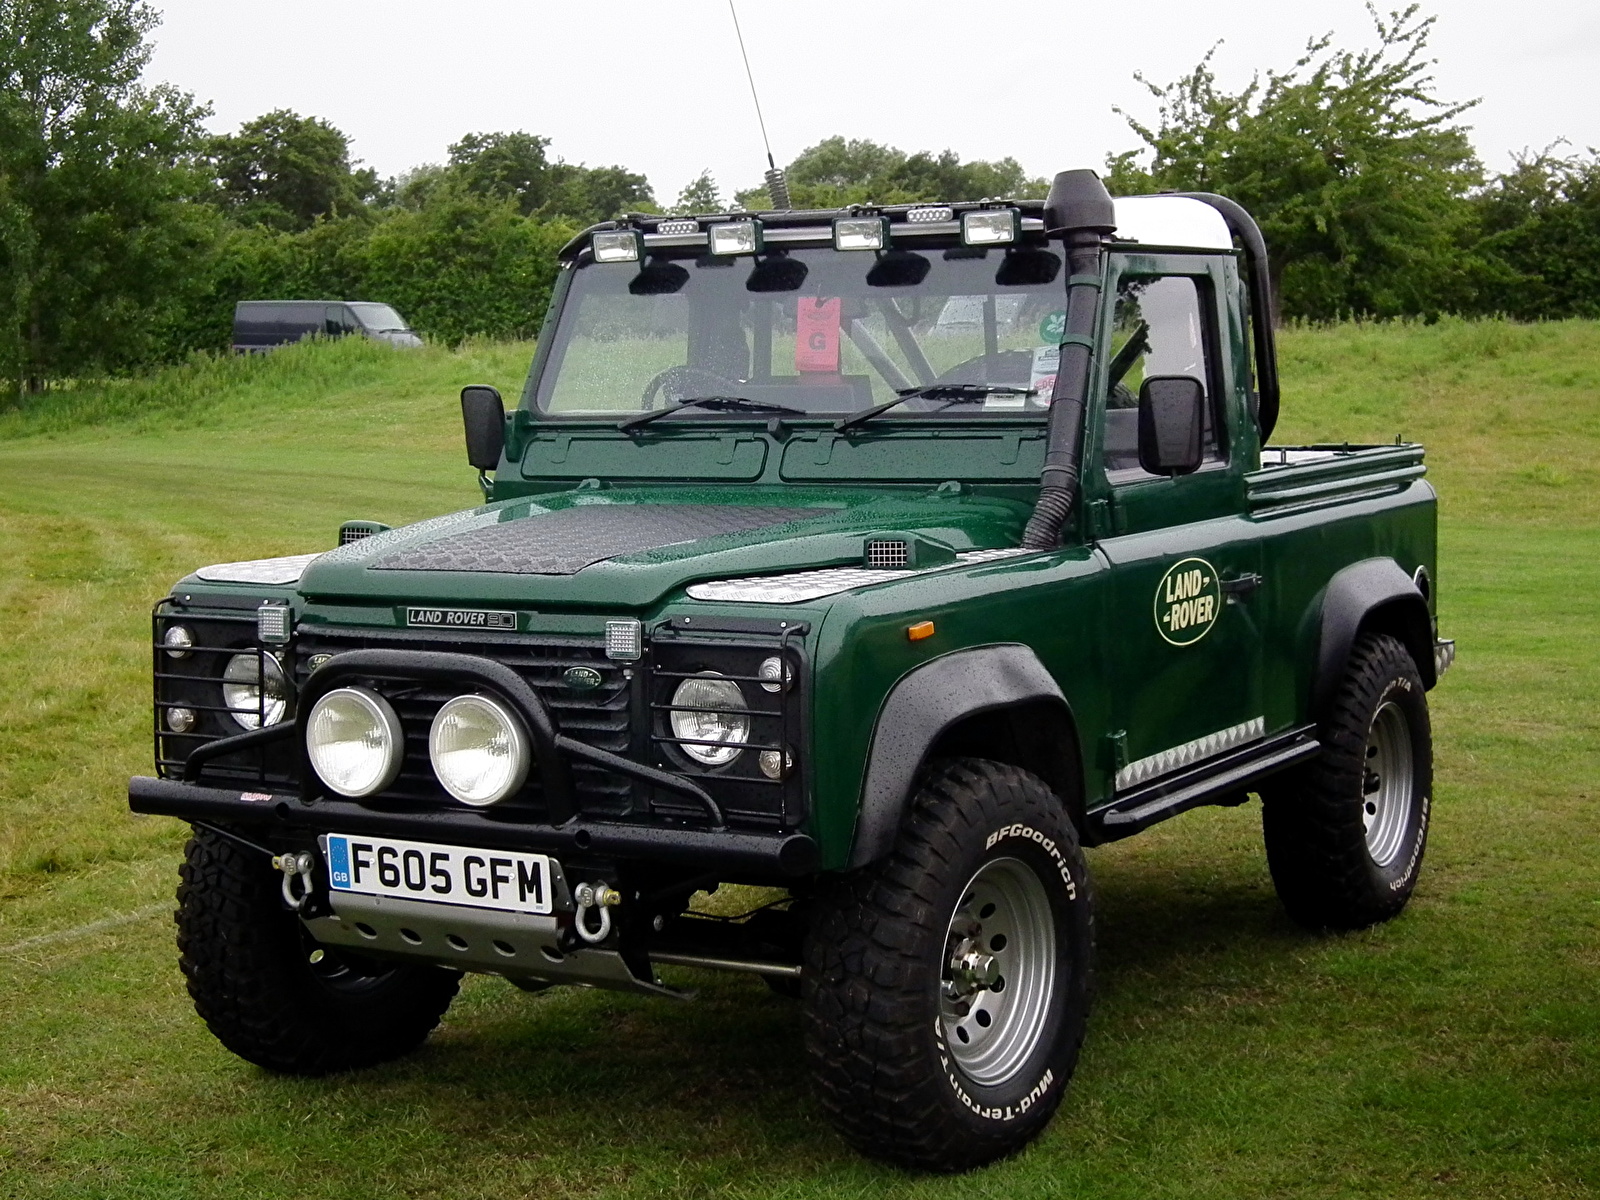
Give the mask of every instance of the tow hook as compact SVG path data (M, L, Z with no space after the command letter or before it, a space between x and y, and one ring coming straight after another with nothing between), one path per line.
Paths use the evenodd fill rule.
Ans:
M596 944L605 940L611 932L612 922L609 909L620 904L623 898L621 893L603 882L590 883L586 882L577 885L573 892L576 909L574 925L579 936L585 943ZM590 909L598 910L598 930L591 930L587 923L587 914Z
M308 852L297 852L272 856L272 867L282 872L282 893L284 901L293 911L300 912L312 895L312 873L315 865L313 856ZM295 893L294 881L298 878L300 882L298 897Z

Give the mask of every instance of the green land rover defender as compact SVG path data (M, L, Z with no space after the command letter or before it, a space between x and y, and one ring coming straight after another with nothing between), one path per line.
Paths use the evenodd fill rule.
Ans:
M961 1170L1015 1150L1046 1125L1072 1075L1089 1016L1095 916L1085 851L1195 808L1261 797L1267 862L1288 913L1312 928L1358 928L1396 915L1415 886L1428 832L1432 765L1427 693L1454 655L1435 622L1436 504L1417 444L1269 446L1279 404L1267 248L1247 212L1204 193L1111 199L1092 171L1058 175L1047 199L624 219L591 228L568 245L525 389L511 413L488 386L462 392L469 462L480 470L482 506L401 528L352 520L328 552L208 566L181 580L153 612L155 777L131 780L131 807L192 824L178 896L180 962L199 1013L229 1050L272 1070L310 1075L379 1063L415 1048L443 1016L464 970L497 974L530 991L570 983L680 997L661 965L753 972L800 1001L808 1057L825 1111L862 1152L920 1169ZM740 917L708 914L690 900L725 883L782 890Z

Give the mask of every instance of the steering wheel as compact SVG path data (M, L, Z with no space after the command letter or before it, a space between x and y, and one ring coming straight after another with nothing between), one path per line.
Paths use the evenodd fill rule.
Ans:
M690 395L732 395L737 393L741 385L706 369L687 366L672 366L658 373L649 383L642 394L640 405L642 410L652 410L657 392L665 392L678 401Z

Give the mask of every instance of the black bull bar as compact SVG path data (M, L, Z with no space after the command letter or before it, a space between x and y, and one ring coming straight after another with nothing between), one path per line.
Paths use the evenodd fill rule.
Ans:
M136 776L129 783L129 805L134 812L205 822L223 821L309 832L341 832L439 839L449 843L494 848L564 851L795 875L815 870L820 860L816 843L806 834L769 835L729 832L715 799L689 778L632 761L560 734L541 698L525 680L507 666L477 656L440 652L381 649L340 653L313 673L299 693L296 720L205 743L192 751L185 764L183 782ZM354 679L424 680L476 684L490 689L515 708L530 735L547 809L547 823L531 824L509 822L489 810L446 810L403 813L382 812L324 792L310 764L300 723L324 694ZM694 799L706 810L710 828L664 827L578 819L570 765L573 758ZM300 794L282 795L205 784L204 766L218 757L294 737L298 748Z

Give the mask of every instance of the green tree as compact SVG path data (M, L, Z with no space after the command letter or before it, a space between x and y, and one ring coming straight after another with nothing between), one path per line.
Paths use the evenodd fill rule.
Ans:
M684 187L672 209L673 214L686 215L697 213L716 213L724 210L718 187L708 168Z
M145 37L157 21L151 9L135 0L0 0L0 372L19 392L39 389L54 376L133 367L164 354L218 230L214 211L190 200L202 183L194 163L204 112L188 96L166 87L142 88L138 80L151 52Z
M244 124L237 134L213 138L210 148L221 204L236 220L281 229L305 229L320 217L357 213L379 188L374 171L352 167L347 136L324 120L280 108Z
M376 225L365 240L360 297L393 304L418 330L452 343L473 335L507 338L536 336L542 322L557 270L557 253L578 229L570 223L538 221L521 216L512 202L453 189L442 191L419 211L395 211Z
M469 191L485 197L513 200L522 215L547 220L565 220L585 225L612 218L625 211L654 208L653 195L645 177L618 166L592 168L548 159L549 138L520 131L508 133L469 133L449 148L449 175Z
M1476 265L1469 251L1473 221L1467 196L1482 179L1481 169L1458 117L1475 102L1451 103L1437 97L1426 50L1433 19L1419 17L1416 4L1385 19L1369 6L1378 34L1375 48L1354 52L1331 49L1331 35L1310 41L1304 55L1287 71L1270 70L1236 94L1218 88L1207 56L1191 73L1164 87L1144 81L1161 105L1154 127L1127 117L1151 157L1142 163L1140 150L1110 158L1107 183L1119 195L1167 189L1224 193L1252 211L1268 241L1283 314L1316 319L1358 314L1384 316L1454 310L1468 303Z
M990 197L1043 198L1048 181L1029 177L1015 159L963 162L953 151L908 153L868 140L835 136L803 150L786 168L792 202L801 207L836 207L852 203L890 204L940 200L947 201L976 200ZM764 186L736 193L736 200L746 208L757 209L771 207Z
M1497 178L1475 198L1483 237L1478 245L1487 276L1478 308L1529 320L1572 317L1600 318L1600 153L1560 156L1551 148L1540 154L1521 156L1511 171Z

